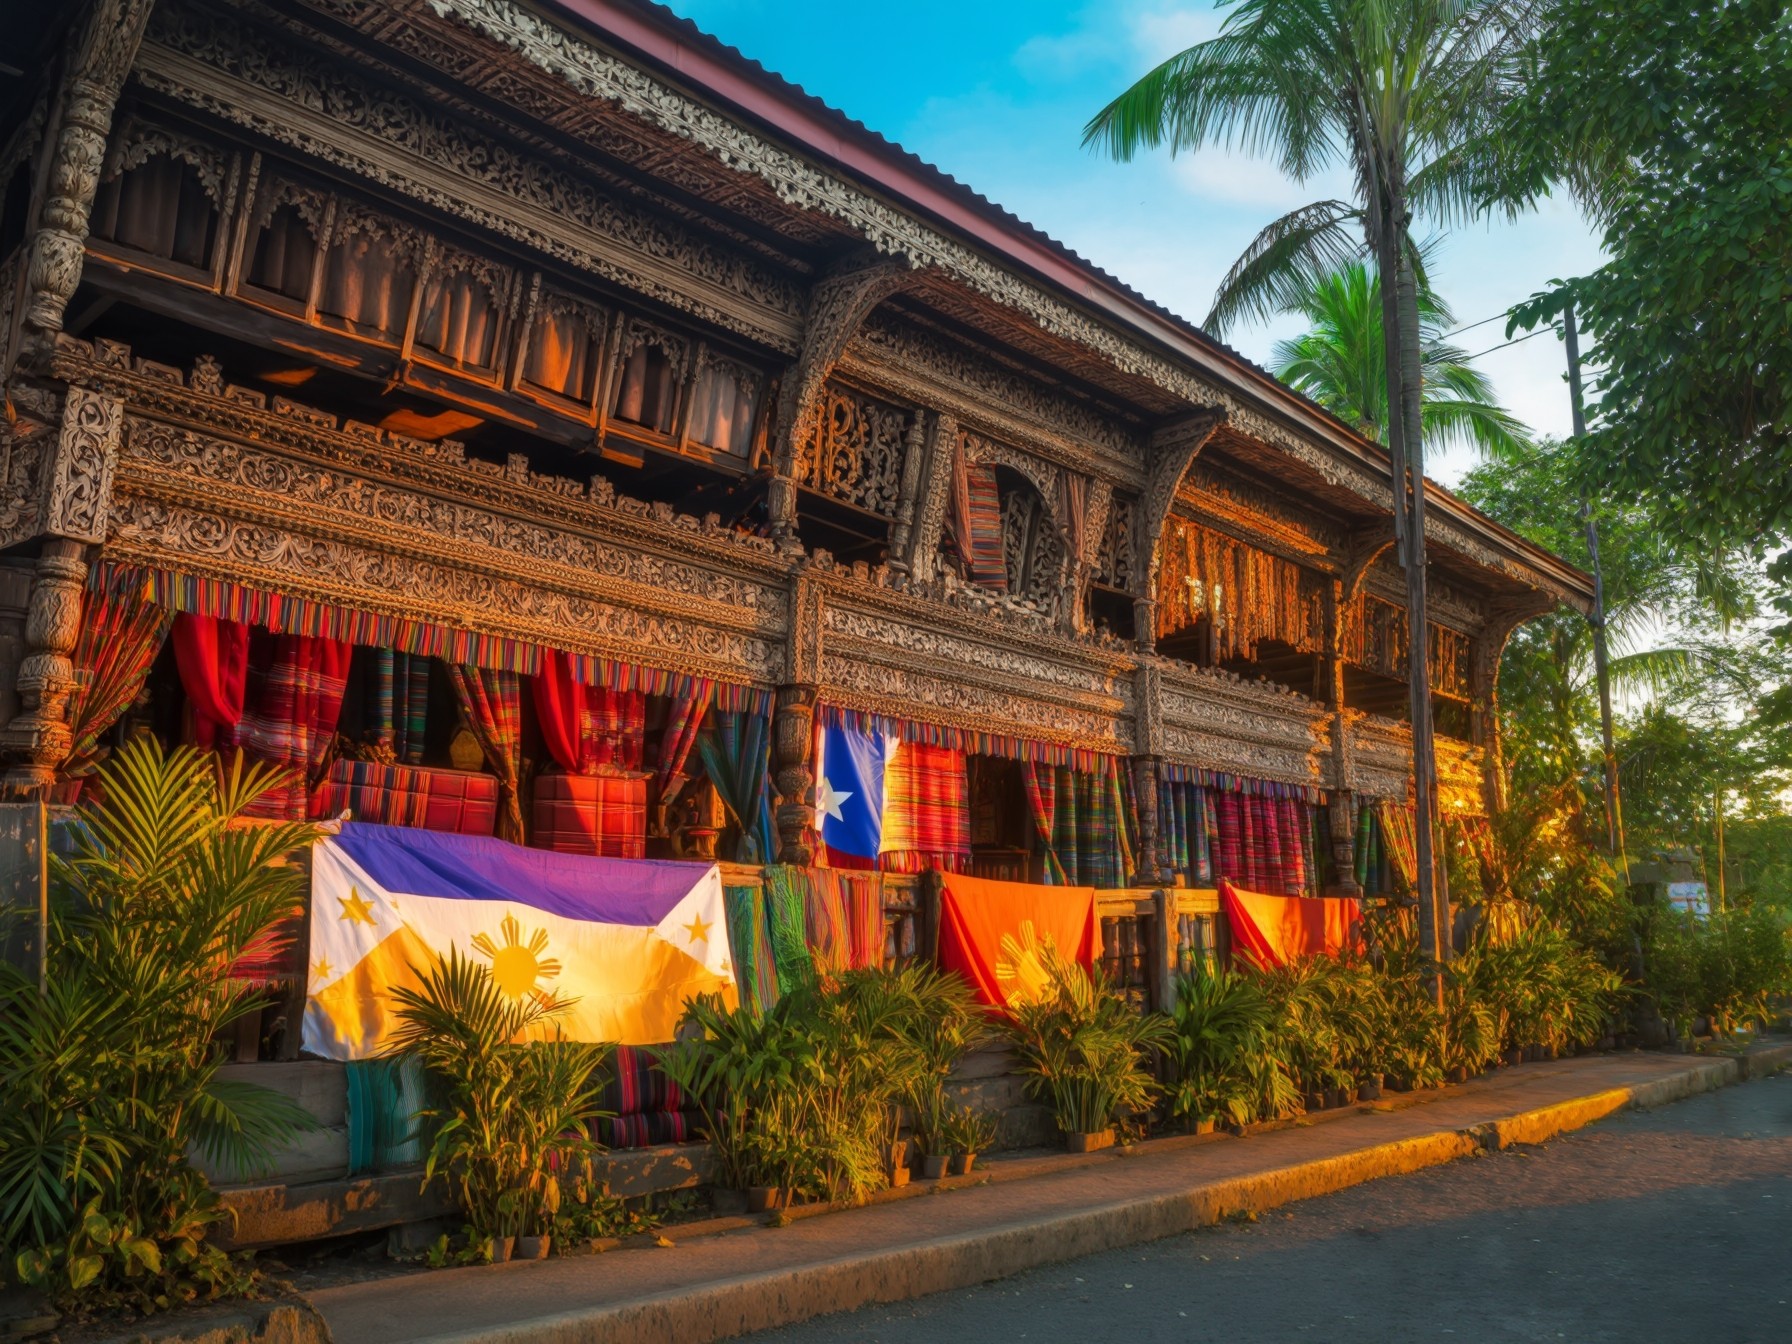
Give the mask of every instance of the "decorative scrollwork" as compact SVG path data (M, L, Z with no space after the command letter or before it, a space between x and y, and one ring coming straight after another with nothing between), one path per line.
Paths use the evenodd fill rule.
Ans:
M815 432L799 453L797 478L801 483L886 518L893 518L900 495L909 413L836 386L827 387Z

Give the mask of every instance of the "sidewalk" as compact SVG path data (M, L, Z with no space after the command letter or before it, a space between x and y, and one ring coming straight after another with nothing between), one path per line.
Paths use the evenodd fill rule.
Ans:
M1632 1105L1661 1105L1792 1062L1792 1043L1759 1046L1746 1060L1696 1056L1623 1054L1523 1066L1442 1091L1356 1108L1331 1118L1243 1138L1168 1139L1142 1145L1133 1153L992 1162L984 1182L795 1221L786 1227L738 1226L720 1235L692 1236L693 1229L668 1229L678 1245L522 1264L452 1269L328 1288L309 1294L339 1344L433 1341L443 1344L561 1344L602 1339L607 1344L700 1344L872 1303L906 1299L1010 1275L1037 1266L1183 1232L1241 1210L1260 1210L1516 1143L1536 1143Z

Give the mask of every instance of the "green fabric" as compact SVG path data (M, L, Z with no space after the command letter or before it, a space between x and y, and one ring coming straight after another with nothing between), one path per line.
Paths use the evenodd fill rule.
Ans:
M764 868L764 885L770 940L780 994L789 993L801 986L812 985L817 977L806 935L806 916L810 876L805 869L786 865L772 865Z
M418 1112L427 1108L425 1073L419 1060L407 1058L347 1062L346 1117L350 1176L421 1164L423 1153Z
M741 832L734 860L743 863L767 863L776 856L771 810L769 766L769 716L717 710L713 713L714 727L700 734L697 745L707 773Z
M767 930L764 895L758 886L728 886L724 890L724 903L735 977L742 1005L762 1011L774 1006L779 996L776 967Z

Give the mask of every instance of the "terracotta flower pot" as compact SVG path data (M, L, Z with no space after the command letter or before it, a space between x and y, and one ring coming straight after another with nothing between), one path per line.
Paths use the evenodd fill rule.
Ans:
M888 1174L890 1187L895 1188L903 1187L910 1183L911 1173L909 1166L904 1165L892 1168Z
M951 1175L964 1175L970 1173L974 1165L977 1155L973 1153L958 1153L951 1156L949 1170Z
M1194 1127L1194 1133L1198 1135L1205 1135L1215 1132L1217 1122L1213 1117L1196 1120Z
M1309 1112L1317 1112L1326 1108L1327 1098L1323 1091L1311 1091L1304 1094L1303 1103L1305 1110Z
M515 1237L493 1237L487 1239L486 1247L488 1261L493 1264L502 1264L511 1260Z
M511 1259L522 1261L537 1261L546 1259L549 1254L551 1246L551 1237L547 1235L517 1237Z
M1115 1135L1112 1128L1086 1133L1066 1133L1065 1144L1067 1151L1075 1153L1084 1153L1098 1151L1112 1147L1115 1141Z
M1358 1096L1361 1101L1372 1101L1379 1100L1382 1094L1382 1075L1370 1075L1359 1083Z

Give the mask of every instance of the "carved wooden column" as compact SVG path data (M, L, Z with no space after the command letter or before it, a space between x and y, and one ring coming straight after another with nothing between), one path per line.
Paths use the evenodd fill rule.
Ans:
M71 387L64 398L60 431L42 468L42 495L36 512L43 541L26 607L24 630L25 651L17 677L18 712L0 732L0 749L9 767L0 786L10 796L31 796L48 789L72 746L72 731L66 720L67 701L76 683L71 656L78 635L84 586L88 575L87 544L103 541L108 526L112 476L123 420L121 403L79 387Z
M1132 886L1155 887L1169 880L1159 853L1159 798L1163 764L1160 757L1152 755L1139 755L1131 758L1130 763L1138 823L1138 831L1134 873L1128 878Z
M843 354L850 339L878 303L913 282L914 270L902 259L883 257L867 260L861 257L832 271L815 285L806 321L802 349L780 383L776 415L777 437L767 504L772 534L780 548L791 553L801 548L796 538L798 457L815 432L821 397L827 378Z
M1331 732L1333 788L1330 801L1331 843L1338 890L1347 897L1358 893L1355 877L1354 768L1351 714L1346 704L1342 635L1345 583L1336 579L1322 588L1322 610L1326 690L1332 709Z
M910 551L918 502L930 437L927 423L929 416L917 412L909 426L904 440L903 461L896 512L892 523L888 553L888 565L896 577L896 587L905 588L912 569Z
M1149 470L1146 484L1137 506L1137 531L1135 535L1135 639L1142 654L1155 652L1155 615L1158 601L1157 578L1160 562L1160 542L1180 484L1193 460L1226 418L1223 409L1204 407L1170 420L1152 432L1149 442Z
M937 576L937 557L952 486L952 470L958 436L958 423L955 416L944 412L932 416L926 438L926 458L918 494L918 516L905 556L908 577L917 584L926 584Z
M774 780L779 795L774 814L778 841L777 862L811 867L815 858L816 832L814 826L814 719L818 690L814 685L792 684L778 688L772 729Z
M26 653L17 678L20 712L0 733L0 745L9 765L2 785L9 797L41 796L55 782L56 770L72 750L72 730L66 719L67 702L77 683L71 655L77 641L88 569L83 543L64 539L47 540L37 563L25 624Z
M1087 599L1112 504L1112 483L1106 480L1095 479L1090 482L1080 532L1081 544L1072 556L1070 579L1060 619L1060 628L1066 635L1079 636L1087 633L1091 625L1087 616Z
M61 331L64 312L79 282L89 227L89 214L98 184L117 99L142 38L153 0L96 0L71 54L45 196L27 272L24 321L40 342Z

